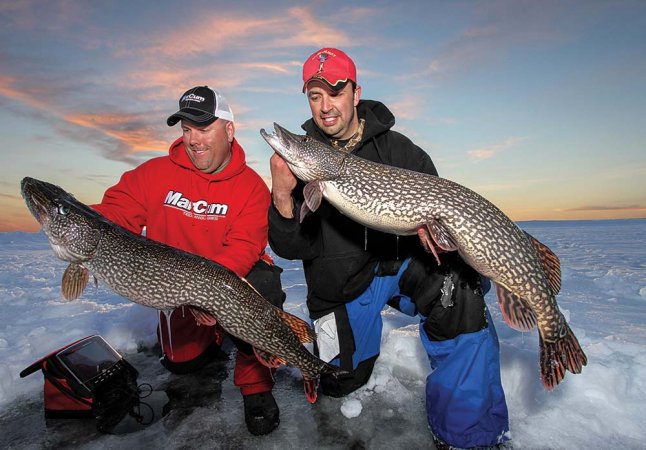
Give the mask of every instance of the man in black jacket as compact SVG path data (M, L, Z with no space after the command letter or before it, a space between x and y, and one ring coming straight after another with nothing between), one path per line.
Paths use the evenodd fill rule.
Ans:
M399 237L371 230L351 220L324 201L316 212L300 221L300 206L303 201L302 184L296 179L280 156L272 155L271 162L273 204L269 213L269 244L280 257L302 260L308 289L307 305L317 333L316 350L321 358L339 366L350 373L343 377L322 376L321 381L322 394L338 397L351 393L368 381L379 353L382 328L381 310L387 304L411 316L420 315L420 336L434 370L427 378L426 400L428 420L436 445L464 448L494 446L507 439L508 425L507 409L500 379L499 351L497 337L485 306L480 276L454 253L443 254L440 267L424 251L416 237ZM303 125L306 134L338 149L372 161L434 175L438 173L429 156L406 137L392 129L396 119L380 101L360 100L361 88L357 83L355 64L345 53L337 49L324 48L311 55L303 65L303 92L306 92L312 115Z

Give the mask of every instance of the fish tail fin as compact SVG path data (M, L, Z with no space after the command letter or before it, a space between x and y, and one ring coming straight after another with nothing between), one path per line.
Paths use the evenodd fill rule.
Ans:
M581 373L582 369L587 363L587 358L572 330L566 325L567 329L567 333L561 338L554 342L545 342L540 336L540 361L541 377L543 384L547 390L552 390L563 380L566 370L576 374Z
M308 400L311 404L315 403L317 399L317 392L319 381L319 377L312 378L304 377L304 389L306 396Z
M303 374L304 384L304 389L307 397L310 403L315 403L317 396L317 391L320 379L320 375L307 375ZM349 373L337 366L324 362L323 361L319 368L319 374L330 374L334 376L341 376Z

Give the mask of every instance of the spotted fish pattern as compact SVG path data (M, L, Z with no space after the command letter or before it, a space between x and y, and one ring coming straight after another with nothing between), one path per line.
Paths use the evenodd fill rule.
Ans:
M276 152L285 159L295 176L307 183L304 189L305 200L301 212L301 221L309 211L315 211L323 198L344 214L367 227L398 235L419 235L437 258L437 251L457 251L465 261L481 274L494 282L500 307L507 323L516 330L527 331L537 327L540 339L540 378L547 389L552 389L565 377L565 370L578 374L587 363L587 358L557 305L556 296L560 290L560 263L557 256L547 247L522 230L496 206L475 192L459 184L443 178L372 162L332 148L307 136L293 134L274 123L275 132L270 134L261 129L261 135Z
M95 279L104 284L120 295L136 303L162 310L169 310L185 305L194 313L196 320L205 323L217 322L229 333L252 345L261 361L272 367L286 363L300 369L305 382L305 390L310 402L316 401L316 387L321 373L340 374L340 369L324 362L312 354L303 344L315 342L314 332L306 322L274 306L266 300L244 279L225 267L207 259L134 234L114 224L76 199L58 186L31 178L24 178L21 184L21 191L29 210L41 225L57 257L70 263L63 276L62 291L66 299L74 299L81 295L91 273Z

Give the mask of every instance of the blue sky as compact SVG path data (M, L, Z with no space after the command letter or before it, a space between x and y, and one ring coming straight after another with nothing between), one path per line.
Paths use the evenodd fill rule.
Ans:
M121 173L149 158L165 154L171 141L179 136L179 127L168 128L164 120L177 109L179 95L191 86L207 84L223 91L236 114L237 138L246 151L248 162L269 182L268 161L272 151L259 135L259 128L271 128L274 121L297 133L310 112L301 89L301 64L310 53L325 45L341 48L356 61L363 98L382 100L397 116L397 127L431 155L441 175L460 183L488 198L515 220L554 220L646 217L646 1L402 1L221 2L217 1L105 1L31 1L0 2L0 132L3 138L0 169L0 232L38 229L19 196L19 181L26 175L59 184L86 203L99 202L104 189L117 182Z

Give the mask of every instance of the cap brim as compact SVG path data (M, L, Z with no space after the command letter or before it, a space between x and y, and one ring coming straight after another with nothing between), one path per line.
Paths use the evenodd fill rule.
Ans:
M193 123L200 125L207 125L218 118L212 114L197 109L191 108L183 108L174 114L168 117L167 122L167 126L173 126L181 120L187 120Z
M320 75L314 75L305 82L303 86L303 92L305 92L309 84L316 81L321 82L327 86L330 89L334 91L340 91L345 87L347 83L351 81L357 83L349 78L340 78L336 76L332 75L328 75L324 76ZM336 80L335 82L331 82L330 80Z

